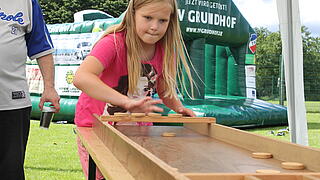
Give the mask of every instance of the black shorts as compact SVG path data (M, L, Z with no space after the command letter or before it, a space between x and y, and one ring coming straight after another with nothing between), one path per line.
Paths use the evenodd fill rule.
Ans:
M1 143L0 150L0 179L13 180L25 180L24 173L24 168L23 166L25 157L25 153L29 132L30 125L30 121L31 107L26 108L10 110L0 111L0 134L1 140L0 145Z

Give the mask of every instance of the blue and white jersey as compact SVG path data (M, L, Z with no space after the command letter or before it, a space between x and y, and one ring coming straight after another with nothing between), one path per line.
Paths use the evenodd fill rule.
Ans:
M27 56L31 59L38 58L53 53L54 49L46 26L43 17L42 12L38 3L37 0L1 0L0 3L0 110L6 110L22 108L31 106L30 97L26 77L26 64Z

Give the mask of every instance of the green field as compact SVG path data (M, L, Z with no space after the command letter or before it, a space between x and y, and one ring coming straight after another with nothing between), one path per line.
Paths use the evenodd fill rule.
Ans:
M32 120L31 125L29 139L27 147L25 166L26 180L85 180L81 167L79 159L77 152L76 139L76 135L73 130L76 126L72 124L59 124L51 123L49 129L45 129L39 128L39 121Z
M307 101L305 102L306 112L311 113L320 113L320 101ZM279 101L267 101L274 104L279 104ZM284 100L284 105L287 106L287 102L285 101Z
M306 113L307 118L308 128L309 146L314 147L320 148L320 101L306 101L305 104L307 115ZM276 127L261 128L251 129L247 130L247 131L255 133L273 138L280 139L278 140L290 141L290 134L286 132L284 136L278 136L271 134L271 131L275 132L275 134L283 129L287 128L287 126L278 126ZM279 101L267 101L275 104L279 104ZM284 104L286 107L287 103L285 100Z
M320 148L320 113L307 113L308 128L309 146L314 147ZM247 131L255 133L277 139L281 140L290 141L290 134L286 132L284 136L277 136L273 134L271 134L271 131L275 132L275 134L281 130L287 128L287 126L277 126L275 127L261 128L251 129L247 130Z

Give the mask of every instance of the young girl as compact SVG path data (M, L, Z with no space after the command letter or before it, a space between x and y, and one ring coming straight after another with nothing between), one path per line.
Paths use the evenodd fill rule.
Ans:
M75 122L77 126L82 126L91 127L93 118L92 114L102 114L104 110L106 114L112 114L116 112L141 112L145 113L154 112L162 112L163 109L155 105L162 103L176 112L189 116L195 116L193 111L184 107L178 98L176 92L177 86L176 77L182 80L179 75L182 68L186 70L190 82L192 82L189 68L186 61L184 45L180 30L178 19L177 2L174 0L130 0L124 18L121 24L109 28L104 35L95 45L91 52L77 70L74 81L74 85L84 92L80 96L76 109ZM78 139L78 146L80 158L85 175L87 175L87 170L88 154ZM150 97L154 92L155 88L161 100L155 100ZM138 123L137 125L150 125L148 124Z

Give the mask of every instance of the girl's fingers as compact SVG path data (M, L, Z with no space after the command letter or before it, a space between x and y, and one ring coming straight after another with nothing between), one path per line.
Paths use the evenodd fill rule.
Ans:
M148 96L144 98L143 97L142 102L147 102L151 100L152 100L152 98Z
M151 105L159 104L163 104L162 100L158 99L160 100L150 100L146 103L149 103Z
M143 111L147 113L152 112L163 112L163 108L161 108L155 105L157 104L161 104L162 102L162 100L155 100L151 99L151 100L145 102L141 107L142 109L146 109Z
M191 110L186 108L179 108L178 113L192 117L196 117L195 113Z
M138 100L134 100L130 101L132 102L128 109L131 112L142 112L146 113L153 112L163 112L163 108L156 106L156 104L162 104L162 100L159 99L155 100L150 97L145 97L145 98Z
M155 105L152 106L151 105L148 113L151 112L163 112L163 108L161 108L157 106L153 106Z

